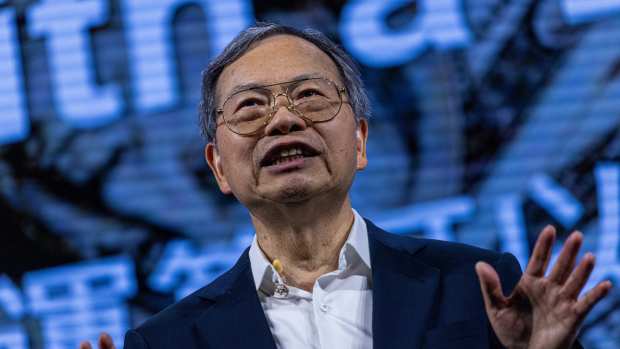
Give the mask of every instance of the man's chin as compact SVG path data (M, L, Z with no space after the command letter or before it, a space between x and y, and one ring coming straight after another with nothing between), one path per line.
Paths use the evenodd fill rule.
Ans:
M312 190L306 186L286 186L272 193L273 201L284 203L288 203L290 204L306 202L312 198L313 190Z
M274 186L266 191L264 196L275 202L286 204L302 203L310 200L320 192L321 187L314 183L309 183L308 181L300 180L292 180L282 185Z

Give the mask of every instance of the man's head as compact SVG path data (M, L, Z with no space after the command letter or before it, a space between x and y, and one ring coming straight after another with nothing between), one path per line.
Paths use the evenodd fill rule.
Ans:
M223 52L212 61L203 73L202 80L202 91L199 112L201 132L208 142L215 142L215 135L218 104L216 102L216 89L219 78L223 70L262 40L277 35L290 35L299 37L313 44L330 57L338 69L355 115L357 119L370 117L370 103L358 69L351 57L333 42L320 32L310 29L300 30L295 28L273 24L259 24L243 31L225 48Z
M205 155L223 193L232 193L245 205L250 208L269 202L286 204L303 202L314 197L330 198L334 200L346 197L356 171L366 166L367 108L368 103L357 71L348 56L319 33L311 31L302 32L291 28L268 25L249 29L232 42L222 55L215 60L206 71L203 82L202 124L209 141L205 150ZM237 120L245 120L246 116L267 115L266 109L271 111L256 128L238 127ZM303 104L314 98L325 101L324 103ZM238 98L239 91L243 91L242 98ZM265 113L253 112L264 109ZM251 87L251 94L246 92Z

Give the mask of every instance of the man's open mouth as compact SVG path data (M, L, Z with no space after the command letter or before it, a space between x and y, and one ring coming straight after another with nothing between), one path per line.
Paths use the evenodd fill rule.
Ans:
M261 167L264 167L278 165L309 157L313 157L319 155L320 152L310 146L303 143L294 143L290 144L285 144L276 146L269 150L260 163Z

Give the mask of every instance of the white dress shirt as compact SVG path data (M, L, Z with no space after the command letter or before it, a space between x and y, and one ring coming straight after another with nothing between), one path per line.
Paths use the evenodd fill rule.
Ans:
M316 349L324 348L359 349L372 348L372 283L367 231L366 223L354 209L354 222L348 237L339 254L338 270L321 275L316 281L311 293L285 284L280 276L265 256L254 237L249 253L252 272L258 294L272 334L279 349L311 348Z

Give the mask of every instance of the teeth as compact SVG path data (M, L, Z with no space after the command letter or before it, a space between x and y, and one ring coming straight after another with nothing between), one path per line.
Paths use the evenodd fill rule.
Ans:
M299 157L299 156L303 157L303 151L299 148L292 148L294 149L289 149L283 150L280 152L279 157L275 160L273 164L275 165L291 160L295 157Z
M283 150L281 151L280 156L281 157L285 157L298 155L302 155L302 150L298 148L293 148L295 149Z

